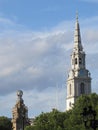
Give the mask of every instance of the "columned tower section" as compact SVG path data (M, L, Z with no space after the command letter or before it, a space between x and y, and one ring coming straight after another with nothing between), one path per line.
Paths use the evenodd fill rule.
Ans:
M85 57L85 53L83 49L83 47L81 41L80 29L78 20L78 16L77 15L75 26L74 41L74 46L71 56L71 70L69 72L67 82L67 93L66 106L66 110L68 110L72 108L72 106L75 102L77 98L83 94L90 94L91 92L91 78L90 73L86 68Z

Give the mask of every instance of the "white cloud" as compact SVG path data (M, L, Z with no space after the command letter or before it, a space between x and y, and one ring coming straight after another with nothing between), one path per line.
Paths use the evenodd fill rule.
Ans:
M35 32L24 29L25 28L20 25L18 25L18 32L16 28L17 27L10 28L11 26L11 22L9 24L6 19L4 23L4 27L6 24L7 28L6 28L2 31L1 29L0 34L0 93L2 101L1 103L0 101L0 107L3 103L5 104L11 100L12 103L7 107L9 108L3 108L6 106L2 106L2 108L1 112L8 115L10 115L4 111L9 111L10 114L10 108L14 106L15 100L15 91L21 88L24 92L24 98L30 110L30 114L34 115L38 114L42 111L48 111L53 107L54 107L56 103L56 96L54 96L56 83L57 84L58 84L60 90L63 83L64 84L65 84L66 78L66 74L70 64L70 58L71 50L73 46L74 28L74 22L70 21L64 22L53 28L49 31L45 32ZM98 66L98 60L97 58L98 52L97 50L98 46L97 42L98 40L97 36L98 32L96 28L98 28L97 25L98 18L96 17L84 20L81 20L80 24L83 21L81 28L82 39L84 48L89 55L87 55L88 58L87 63L90 70L93 70L91 66L89 66L91 61L90 58L94 58L93 57L95 53L95 60L94 62L96 66L95 70ZM60 110L64 110L65 108L65 98L66 89L64 85L63 90L61 90L61 94L59 94L60 102L62 101L62 106L61 104ZM91 71L92 72L92 76L96 74ZM37 109L39 105L40 109L36 110ZM13 21L12 20L12 25L14 25ZM98 77L96 76L95 77L96 80ZM19 29L20 26L20 31Z
M35 90L25 91L24 92L23 97L25 105L27 106L29 111L28 110L29 117L33 117L38 115L42 112L46 111L48 112L52 110L53 108L57 108L56 109L64 111L65 109L65 100L62 100L65 98L66 92L65 94L65 89L64 85L59 87L58 89L56 84L53 88L47 88L43 91L39 92ZM11 111L15 104L17 100L17 96L16 94L17 90L16 92L10 94L4 97L3 96L1 97L0 98L1 101L0 104L1 107L0 116L3 116L3 114L8 115L11 117L12 115Z

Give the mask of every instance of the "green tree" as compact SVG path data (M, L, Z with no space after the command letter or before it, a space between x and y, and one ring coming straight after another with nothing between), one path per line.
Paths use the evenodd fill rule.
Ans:
M35 126L27 126L26 125L25 130L35 130L34 127Z
M89 107L91 105L96 111L97 113L98 111L98 95L95 93L88 95L83 95L79 97L73 106L74 107L70 110L65 112L61 112L55 109L54 109L50 112L46 113L42 113L37 117L35 118L34 122L34 126L29 126L24 130L86 130L84 126L84 125L81 113L82 113L84 107ZM98 112L97 115L96 119L98 119ZM90 127L89 130L92 130Z
M83 108L85 107L89 108L87 107L92 106L95 111L98 112L98 95L95 93L88 95L83 95L77 99L76 103L74 105L72 110L72 114L70 116L70 123L73 128L75 128L75 130L79 130L77 129L84 130L85 129L83 121L83 118L81 114L83 112ZM97 118L98 120L98 117L96 117ZM89 130L91 129L90 127ZM98 116L98 113L97 114Z
M2 116L0 118L0 130L12 130L12 126L11 121L9 118Z

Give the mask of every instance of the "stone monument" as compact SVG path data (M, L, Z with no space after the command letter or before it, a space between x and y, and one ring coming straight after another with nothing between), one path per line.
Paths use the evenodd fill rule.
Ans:
M28 115L28 109L26 105L25 107L24 100L22 98L23 94L22 90L18 90L17 93L17 100L15 105L12 110L12 126L13 130L24 130L24 127L28 125L29 124Z

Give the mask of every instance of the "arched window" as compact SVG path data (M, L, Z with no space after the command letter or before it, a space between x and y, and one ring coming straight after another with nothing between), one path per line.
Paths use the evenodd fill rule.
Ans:
M75 58L75 64L77 64L77 58Z
M72 87L70 83L69 88L69 94L72 95Z
M85 92L85 87L84 83L81 83L80 86L80 94L84 94Z
M72 105L71 101L69 104L70 108Z

